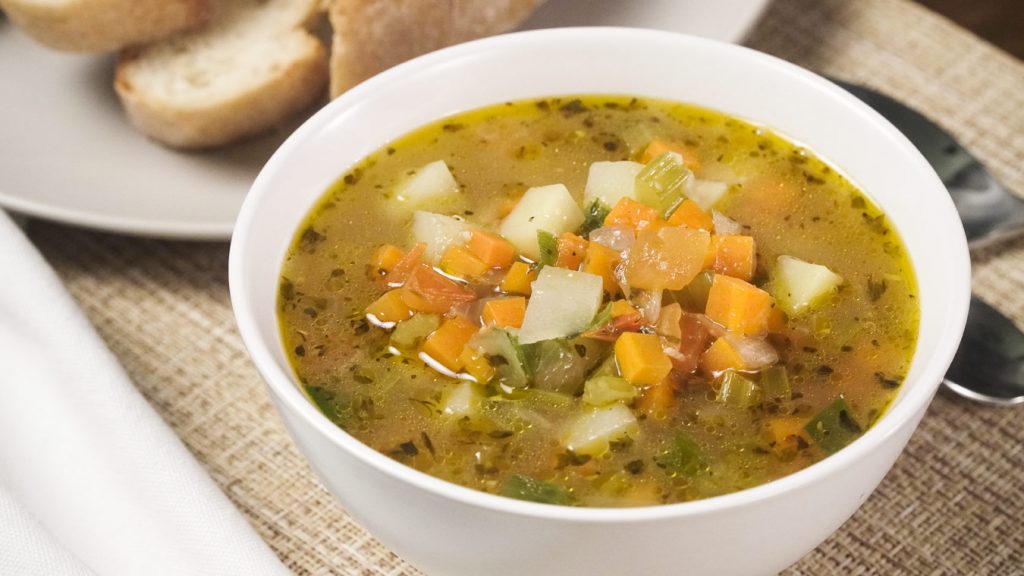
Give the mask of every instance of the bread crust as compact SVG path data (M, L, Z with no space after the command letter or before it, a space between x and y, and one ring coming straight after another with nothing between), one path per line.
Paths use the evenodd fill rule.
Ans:
M36 0L0 0L0 7L15 24L39 42L55 49L76 52L104 52L117 50L130 45L152 42L201 25L211 18L210 0L67 0L63 2L40 2Z
M453 44L510 30L522 22L543 0L328 0L328 13L333 29L331 64L331 93L334 97L380 71L421 54Z

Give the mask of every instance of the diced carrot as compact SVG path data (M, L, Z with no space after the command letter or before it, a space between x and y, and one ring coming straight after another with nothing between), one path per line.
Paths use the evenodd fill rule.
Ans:
M425 312L442 313L448 312L453 305L473 301L477 297L472 291L462 285L439 273L426 264L419 264L409 273L408 277L401 290L402 300L413 310Z
M483 384L489 381L494 375L494 369L483 354L467 346L463 348L458 360L462 365L463 370L469 374L479 383Z
M522 262L514 262L500 284L500 288L507 293L530 295L532 291L532 282L537 278L537 272L533 270L526 264Z
M512 244L499 235L473 229L467 247L474 255L490 267L504 269L511 265L515 257L515 249Z
M565 232L558 237L556 245L557 247L557 258L555 264L557 267L578 270L587 252L588 241L581 237L569 232Z
M452 246L446 250L440 261L440 268L447 273L468 280L477 280L486 273L489 268L488 265L478 258L469 249L459 246Z
M703 371L710 376L714 377L729 369L738 370L743 370L746 366L741 356L734 346L725 337L720 337L705 351L701 358L700 364Z
M526 306L526 298L522 296L492 299L487 301L483 306L482 315L485 325L509 328L520 328L524 319Z
M719 240L719 236L711 234L703 265L703 269L712 269L717 258Z
M713 266L714 272L742 279L749 282L753 276L755 268L755 245L753 237L741 235L723 235L717 237L716 250L716 258Z
M612 301L611 313L612 317L616 318L621 316L625 316L639 313L628 301L622 299Z
M413 246L408 253L389 270L385 278L386 283L390 286L394 287L401 286L406 280L411 271L420 264L420 260L427 247L426 243L420 242Z
M604 220L604 226L627 226L638 232L652 224L663 222L656 209L626 197L622 197L612 208Z
M767 329L769 333L780 333L784 332L788 325L788 319L785 313L781 309L774 305L769 313L767 325Z
M663 420L668 417L670 409L674 401L675 386L673 382L670 378L666 378L655 384L648 387L643 390L635 405L636 409L641 413L658 420Z
M583 271L589 273L601 276L604 291L614 298L622 291L614 275L614 269L620 259L619 253L612 249L596 242L589 242L587 246L587 253Z
M657 335L632 332L623 333L616 341L614 348L616 359L623 376L626 380L635 385L648 386L659 383L668 375L672 368L671 362L662 350L661 341Z
M463 350L470 339L478 330L478 326L462 317L458 316L444 320L440 327L428 336L422 345L420 351L441 364L446 368L456 372L462 369L463 365L460 360Z
M367 307L366 313L379 322L385 323L398 322L411 318L413 314L413 310L403 301L400 289L393 289L384 294Z
M374 251L371 260L371 265L373 270L377 275L384 276L393 269L396 264L406 255L400 248L390 244L383 244Z
M773 418L767 422L768 431L772 444L772 449L777 455L789 451L794 452L798 449L799 439L808 440L803 429L806 422L804 418L791 416Z
M672 142L661 140L653 140L648 145L644 151L640 161L646 164L658 156L666 152L675 152L681 155L684 163L690 170L695 171L700 170L700 162L695 152L688 147L680 143Z
M771 305L771 296L766 292L743 280L720 274L716 274L709 291L705 314L712 320L724 326L729 330L744 335L758 335L766 332Z
M630 251L630 255L625 267L625 274L631 287L648 290L679 290L685 286L702 270L710 237L707 231L680 227L666 227L656 230L645 230L639 234Z
M667 221L668 225L673 226L685 226L691 228L703 229L712 232L714 227L712 217L706 212L695 202L691 199L687 198L676 208Z

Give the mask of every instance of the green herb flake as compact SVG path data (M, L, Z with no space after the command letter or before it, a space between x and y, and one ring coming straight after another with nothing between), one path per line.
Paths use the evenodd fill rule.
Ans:
M603 226L605 219L610 212L610 208L605 204L596 198L585 208L585 219L578 233L582 237L586 238L594 230Z
M501 494L507 497L533 502L558 505L572 505L573 501L572 495L565 488L524 475L514 474L506 478Z
M694 477L705 465L701 448L689 433L681 431L676 433L676 435L669 449L655 458L657 465L670 473Z
M539 266L554 265L557 259L557 239L550 233L543 230L537 230L538 245L540 250Z

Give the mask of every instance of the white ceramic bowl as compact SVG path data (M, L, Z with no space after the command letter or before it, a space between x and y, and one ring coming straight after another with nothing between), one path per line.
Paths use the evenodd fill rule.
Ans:
M311 118L277 151L257 178L240 213L231 245L230 284L234 310L244 340L288 429L323 481L358 522L399 555L433 576L687 574L772 575L817 546L855 512L889 470L920 420L954 354L964 326L969 298L969 256L958 217L939 179L914 147L878 114L822 78L786 62L745 48L669 33L627 29L550 29L487 39L432 53L386 72L353 89ZM920 284L921 330L917 352L902 392L882 419L849 447L813 466L779 480L733 494L688 503L632 509L581 509L529 503L477 492L422 474L370 449L331 423L300 393L285 357L274 311L280 268L288 244L309 208L348 167L389 141L440 117L494 103L534 97L582 93L629 94L695 103L752 121L806 146L846 174L886 211L905 240Z

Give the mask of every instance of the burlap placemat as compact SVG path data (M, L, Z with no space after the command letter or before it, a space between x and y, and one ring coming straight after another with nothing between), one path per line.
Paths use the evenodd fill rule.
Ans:
M226 245L161 242L92 233L36 222L29 232L140 389L280 557L297 574L413 575L419 573L389 552L352 521L318 483L287 436L238 338L229 306ZM944 393L938 397L894 469L850 522L785 574L1024 574L1024 411L977 406ZM1012 190L1024 191L1024 65L937 16L903 0L776 0L752 35L749 44L818 71L876 86L928 113L969 146ZM975 289L1024 326L1024 244L1023 240L977 256Z

